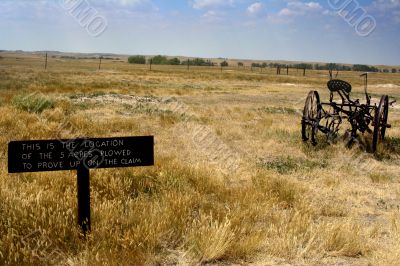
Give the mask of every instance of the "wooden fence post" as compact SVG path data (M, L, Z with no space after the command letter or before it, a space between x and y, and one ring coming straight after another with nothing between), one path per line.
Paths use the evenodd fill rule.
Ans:
M47 70L48 58L48 54L46 51L45 60L45 70Z

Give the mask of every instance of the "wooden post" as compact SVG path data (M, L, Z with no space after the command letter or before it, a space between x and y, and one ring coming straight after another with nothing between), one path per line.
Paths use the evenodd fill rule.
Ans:
M47 70L48 58L48 54L46 51L45 60L45 70Z
M102 56L100 56L99 60L100 58L100 60L98 68L98 70L101 70Z
M190 66L190 60L188 58L187 63L187 69L189 72Z
M152 60L154 59L150 59L149 63L150 65L150 72L152 69Z
M289 66L285 67L287 68L287 75L289 75Z
M91 231L90 205L90 174L89 170L86 166L82 165L77 169L77 185L78 207L78 224L81 228L85 236Z
M303 71L303 76L306 76L306 68L304 68Z

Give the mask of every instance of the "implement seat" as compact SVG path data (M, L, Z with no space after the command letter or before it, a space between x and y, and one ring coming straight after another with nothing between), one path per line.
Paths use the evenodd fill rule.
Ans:
M337 92L344 101L344 97L345 98L349 101L350 101L349 95L350 95L352 88L351 84L345 81L336 79L331 79L327 84L329 91L330 89L331 95L331 100L333 97L333 92Z
M352 89L352 85L347 82L342 80L334 79L332 80L330 80L327 85L328 85L329 90L332 92L342 91L347 94L351 94L350 93Z

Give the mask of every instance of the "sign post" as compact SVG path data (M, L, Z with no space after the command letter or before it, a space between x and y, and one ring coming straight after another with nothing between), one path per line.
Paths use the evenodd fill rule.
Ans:
M83 166L82 166L77 169L77 176L78 210L78 224L81 228L84 234L91 231L90 205L90 176L89 169Z
M58 140L24 141L10 142L8 146L8 173L43 172L73 170L77 170L78 223L85 235L91 230L90 202L90 169L105 168L112 168L150 166L154 165L154 136L146 137L130 137L118 138Z

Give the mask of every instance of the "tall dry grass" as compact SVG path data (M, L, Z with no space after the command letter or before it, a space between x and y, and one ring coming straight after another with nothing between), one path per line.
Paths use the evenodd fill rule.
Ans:
M392 215L400 204L398 176L400 121L398 109L392 109L390 118L393 128L388 133L388 140L376 157L355 148L347 150L339 139L336 144L311 147L300 142L298 112L304 103L304 98L310 88L320 88L322 98L329 96L324 87L326 80L319 72L310 72L310 78L293 75L277 77L273 75L230 69L224 72L200 68L188 72L184 69L161 67L153 71L119 62L105 62L102 72L93 71L93 61L52 61L47 72L42 72L39 58L18 60L5 56L0 65L0 265L146 265L253 264L258 265L286 263L305 265L320 265L329 260L332 264L341 260L358 264L395 265L398 260L398 217ZM147 168L92 170L91 175L93 232L87 240L83 238L76 225L76 172L62 172L8 175L6 157L7 143L12 140L64 138L81 136L102 137L137 135L156 135L156 166ZM191 116L189 123L211 128L217 137L241 156L241 164L238 173L224 175L215 160L195 145L189 131L179 131L187 121L184 116ZM135 102L103 102L101 96L124 95L147 96L158 101L170 96L188 106L192 114L175 114L160 106ZM397 98L399 94L394 86L378 87L380 83L400 84L398 75L378 74L372 88L376 94L388 93ZM36 102L22 97L33 92L42 92L52 103L39 112L33 112ZM355 84L355 94L362 92L356 73L348 73ZM81 101L85 97L92 101Z

